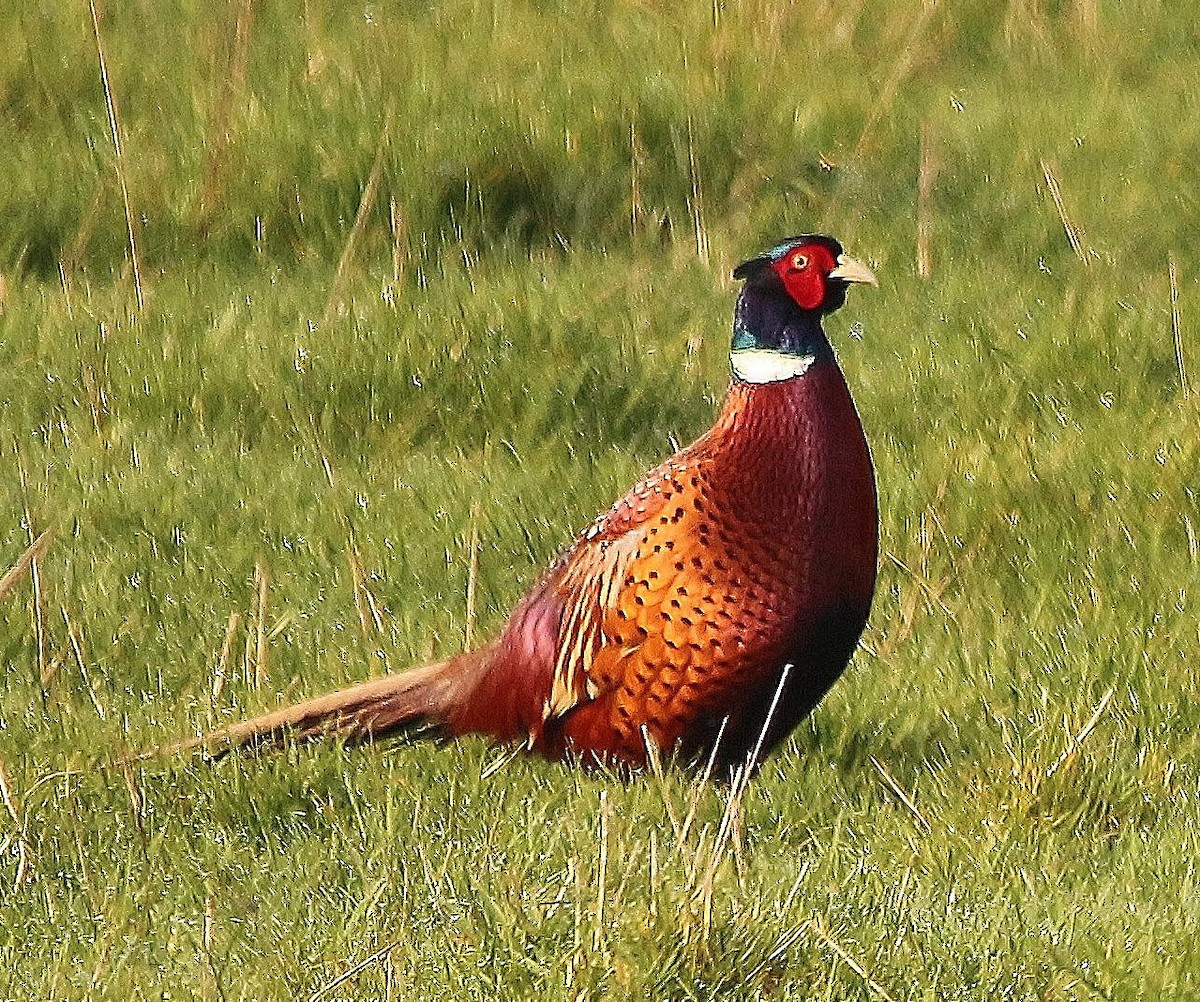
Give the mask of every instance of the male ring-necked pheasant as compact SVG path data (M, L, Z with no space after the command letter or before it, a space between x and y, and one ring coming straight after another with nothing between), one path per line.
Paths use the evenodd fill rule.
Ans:
M476 732L553 757L642 766L649 745L690 758L710 756L723 767L743 763L756 747L765 753L791 731L845 669L866 621L875 585L878 524L875 486L869 452L856 411L822 326L822 317L843 305L849 283L875 283L874 275L828 236L802 234L739 266L732 274L744 281L736 306L731 354L733 381L712 429L653 470L589 527L519 603L497 638L482 648L401 674L382 677L239 724L179 747L225 748L334 734L361 740L422 723L450 736Z

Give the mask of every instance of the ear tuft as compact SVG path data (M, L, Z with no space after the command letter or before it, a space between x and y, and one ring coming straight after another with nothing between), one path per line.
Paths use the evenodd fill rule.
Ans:
M739 280L749 278L760 272L763 268L771 263L771 258L768 256L761 256L746 261L738 265L734 270L732 274L733 278Z

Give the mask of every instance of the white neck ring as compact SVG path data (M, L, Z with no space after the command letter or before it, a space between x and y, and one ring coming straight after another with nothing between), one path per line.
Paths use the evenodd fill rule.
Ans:
M730 358L733 371L738 378L746 382L760 384L784 381L804 374L815 360L815 354L798 355L765 349L747 348L730 351Z

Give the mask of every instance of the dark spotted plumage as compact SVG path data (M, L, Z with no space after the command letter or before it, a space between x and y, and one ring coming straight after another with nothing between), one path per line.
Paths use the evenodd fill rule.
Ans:
M647 760L647 744L691 758L712 754L723 764L742 763L760 740L768 751L816 704L847 665L867 618L875 582L878 522L872 466L858 417L820 320L843 303L848 283L874 278L827 236L793 237L734 272L744 282L735 313L733 352L734 379L714 425L704 436L653 470L587 529L520 602L497 638L477 651L290 707L187 744L210 746L260 744L290 733L304 739L331 733L362 739L413 724L428 724L451 736L477 731L546 755L639 766ZM785 665L791 666L765 734L764 728Z

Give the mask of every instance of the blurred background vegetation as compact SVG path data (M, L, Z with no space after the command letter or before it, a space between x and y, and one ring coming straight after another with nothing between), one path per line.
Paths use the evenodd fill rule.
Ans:
M1060 172L1098 253L1139 259L1154 250L1138 220L1153 219L1157 245L1186 245L1196 210L1195 18L1156 2L1046 4L1023 0L999 4L744 3L659 7L630 1L574 5L459 2L349 5L238 0L216 6L142 1L106 7L99 23L118 120L135 235L147 276L197 261L238 267L328 264L342 249L376 159L380 178L363 218L363 257L418 271L449 246L469 252L625 249L641 241L746 247L776 236L781 219L835 225L870 220L869 238L914 226L917 164L923 150L936 168L936 223L954 232L956 253L1059 256L1066 248L1053 211L1032 228L1019 212L1044 182L1043 160ZM8 273L55 281L60 265L96 278L127 266L127 232L92 23L86 6L22 3L9 13L0 82L6 132L0 254Z

